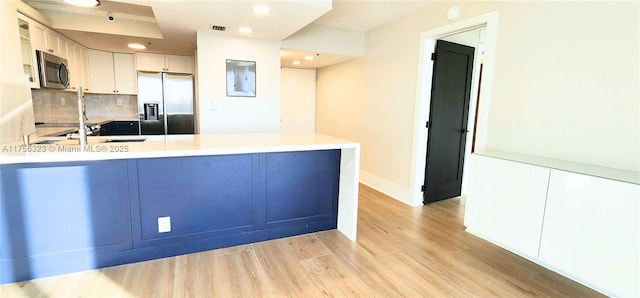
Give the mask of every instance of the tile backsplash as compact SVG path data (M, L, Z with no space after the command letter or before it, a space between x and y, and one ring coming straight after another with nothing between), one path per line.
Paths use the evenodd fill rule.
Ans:
M34 114L34 118L36 122L54 123L78 123L77 97L77 93L75 92L52 90L32 89L32 94ZM107 94L85 94L85 104L87 117L90 119L95 118L112 118L118 120L138 120L138 114L137 95Z

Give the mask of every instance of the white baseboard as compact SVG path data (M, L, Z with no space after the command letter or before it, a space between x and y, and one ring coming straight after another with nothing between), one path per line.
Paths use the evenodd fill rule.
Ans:
M393 198L401 202L410 206L420 206L418 205L412 205L412 194L409 188L401 186L396 183L390 181L365 171L360 170L360 183L364 184Z

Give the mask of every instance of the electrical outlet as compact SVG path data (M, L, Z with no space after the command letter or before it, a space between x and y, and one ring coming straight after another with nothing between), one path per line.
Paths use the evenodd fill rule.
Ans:
M119 105L119 106L123 105L123 102L121 98L118 98L117 101L117 105Z
M65 99L64 97L61 97L60 100L62 106L64 106L66 104Z
M159 217L158 220L158 232L161 233L171 232L171 221L169 216L165 217Z

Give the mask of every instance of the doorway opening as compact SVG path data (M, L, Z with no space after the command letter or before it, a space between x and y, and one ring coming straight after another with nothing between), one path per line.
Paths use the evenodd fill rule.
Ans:
M484 42L479 42L474 45L475 49L476 62L474 63L471 96L469 108L467 141L465 151L465 158L468 162L473 147L474 151L482 151L485 145L486 129L490 102L491 76L493 69L493 59L498 16L497 12L492 12L421 33L420 55L419 59L416 104L414 119L414 130L412 154L412 177L411 181L412 201L413 206L422 205L423 201L422 187L425 180L426 157L427 153L428 129L425 125L429 119L433 73L433 62L430 57L434 51L437 40L447 40L460 43L464 36L477 34L478 38L482 38ZM462 186L461 194L465 196L467 189L467 168L469 163L465 162L463 169ZM480 80L480 71L482 67L482 80Z

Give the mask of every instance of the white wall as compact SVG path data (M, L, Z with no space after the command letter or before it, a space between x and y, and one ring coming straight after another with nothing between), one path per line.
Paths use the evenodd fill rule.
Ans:
M460 20L494 11L499 13L493 77L489 107L489 121L486 130L486 149L506 150L636 171L640 169L640 107L638 87L639 39L638 24L639 2L482 2L455 2L460 8ZM446 19L446 10L454 2L439 2L427 9L367 32L365 57L318 70L317 111L317 132L359 141L362 145L362 177L379 189L406 203L411 203L410 188L413 120L416 94L420 33L455 22Z
M281 68L281 121L280 132L315 132L316 73L316 69Z
M23 79L22 60L17 17L17 1L13 0L2 0L0 3L0 40L2 40L2 45L0 48L0 144L10 143L22 140L22 135L35 133L35 128L34 117L32 105L30 89L25 84Z
M197 84L199 116L199 128L201 134L219 133L272 132L278 132L280 128L280 42L221 36L214 33L204 32L197 32L197 66L198 80ZM226 97L226 59L256 61L256 97Z

